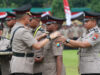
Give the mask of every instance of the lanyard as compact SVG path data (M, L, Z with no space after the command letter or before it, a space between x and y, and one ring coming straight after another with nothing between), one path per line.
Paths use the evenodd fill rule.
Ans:
M36 34L41 27L41 25L35 30L37 31L35 31L33 36L34 36L35 38Z

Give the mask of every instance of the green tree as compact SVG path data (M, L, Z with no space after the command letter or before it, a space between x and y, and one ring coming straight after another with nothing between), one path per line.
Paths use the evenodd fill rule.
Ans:
M60 18L64 18L64 11L63 0L53 0L52 5L52 12L53 16L59 17Z
M90 0L68 0L71 7L71 8L75 8L86 7L87 5Z
M95 12L100 12L100 1L98 0L92 0L90 4L88 4L89 9L90 8Z

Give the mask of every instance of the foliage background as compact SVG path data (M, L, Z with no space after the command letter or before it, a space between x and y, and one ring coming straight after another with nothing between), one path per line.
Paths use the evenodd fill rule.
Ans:
M20 6L24 4L31 3L34 9L35 8L52 8L52 14L57 17L64 17L63 1L64 0L0 0L0 8L15 8ZM96 12L100 12L100 8L99 10L100 6L100 0L68 0L69 2L70 8L91 8L91 10Z

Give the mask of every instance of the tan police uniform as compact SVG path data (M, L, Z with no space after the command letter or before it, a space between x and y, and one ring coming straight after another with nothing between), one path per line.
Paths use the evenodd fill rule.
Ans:
M13 55L10 63L11 70L11 73L26 73L33 74L33 68L34 60L33 56L31 57L25 56L28 54L33 52L32 49L32 45L37 42L37 40L33 38L33 37L27 28L22 28L18 29L15 33L12 44L12 48L13 52L19 53L23 53L26 55L23 57L21 57L19 56L20 57ZM20 27L21 25L23 27L25 25L20 24L22 23L17 22L16 23L12 29L11 34L11 38L12 36L12 35L16 28Z
M0 50L6 50L9 44L9 41L11 41L5 38L6 37L1 37L0 44Z
M60 31L65 38L68 38L68 32L69 32L68 28L66 29L60 29Z
M7 49L7 48L9 44L9 40L4 37L1 37L0 44L0 57L1 69L2 75L9 75L10 74L9 67L9 62L10 58L9 54L4 51Z
M79 38L79 27L78 26L74 26L72 27L73 35L73 39Z
M86 33L86 28L82 26L80 26L79 29L79 37L80 37L84 34L82 33Z
M84 36L79 39L81 41L88 41L91 45L91 47L85 48L80 48L80 50L78 54L79 54L79 68L80 74L96 73L100 73L100 31L98 27L97 26L95 27L91 29L90 29L88 33L83 35Z
M68 30L68 38L72 39L73 37L73 32L72 27L69 27Z
M39 74L43 72L42 69L43 71L43 62L42 61L40 62L35 62L33 66L34 70L34 74ZM34 50L34 58L36 57L40 58L38 57L44 57L43 54L43 48L39 49L41 50ZM37 32L35 36L34 35L35 38L41 35L45 32L41 27ZM34 34L34 33L33 32L33 34Z
M56 72L57 69L56 67L57 65L56 59L57 61L56 56L62 55L63 53L62 54L63 50L63 47L61 43L59 47L57 47L57 43L53 40L50 42L46 44L48 45L44 46L44 50L43 55L44 53L43 67L43 75L57 75L57 70ZM66 75L64 65L62 65L62 71L61 75Z

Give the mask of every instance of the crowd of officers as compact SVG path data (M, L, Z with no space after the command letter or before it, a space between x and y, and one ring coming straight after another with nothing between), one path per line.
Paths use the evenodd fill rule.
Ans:
M1 34L0 39L2 39L4 42L6 39L6 43L2 43L0 45L1 47L4 44L7 49L6 50L2 48L2 51L7 52L9 52L9 49L12 53L12 56L6 56L0 57L1 70L2 74L3 75L7 75L11 74L12 75L66 75L65 68L63 62L63 45L71 47L80 48L79 53L79 71L80 75L100 75L100 58L99 54L100 50L99 51L100 45L100 31L97 25L96 20L97 19L91 18L85 19L85 27L88 31L84 34L81 37L75 33L76 35L72 37L72 36L69 32L66 36L67 31L65 30L70 29L69 31L72 33L75 32L77 30L81 35L82 31L81 26L79 29L81 30L78 30L78 27L76 25L71 28L68 28L64 27L65 31L64 32L63 28L61 29L63 23L65 19L61 19L55 18L49 15L46 15L42 17L41 16L42 13L35 13L29 12L32 6L29 4L28 4L12 10L17 13L16 14L10 13L9 12L7 17L2 19L5 20L7 25L10 29L8 34L8 38L3 37L2 34L3 29L1 26L0 33ZM40 22L42 22L42 25L40 25ZM78 40L75 40L79 37L80 37ZM75 26L76 27L75 31L74 30ZM10 40L7 39L10 38ZM75 39L73 40L70 39ZM9 62L10 60L10 64Z
M79 24L76 22L75 22L70 26L65 26L67 25L62 26L62 28L61 29L64 34L66 38L70 38L71 39L76 40L80 37L81 37L83 33L86 33L86 30L84 26L82 25L84 24Z

